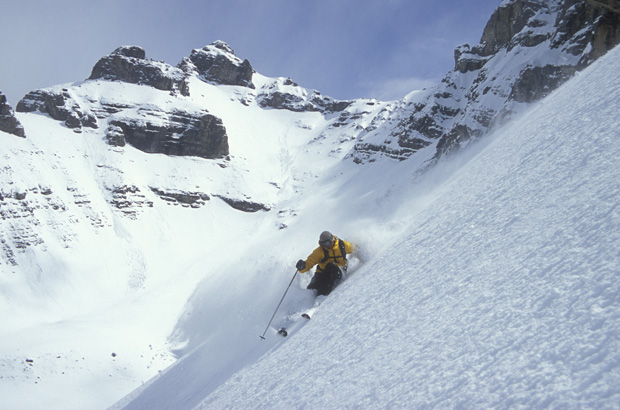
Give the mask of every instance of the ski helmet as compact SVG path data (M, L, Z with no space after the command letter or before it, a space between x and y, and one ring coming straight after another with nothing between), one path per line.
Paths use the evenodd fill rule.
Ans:
M328 246L333 242L334 238L334 236L328 231L324 231L320 234L319 243L322 246Z

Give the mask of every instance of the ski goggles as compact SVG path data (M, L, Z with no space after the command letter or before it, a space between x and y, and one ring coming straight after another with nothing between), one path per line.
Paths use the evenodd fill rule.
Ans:
M330 247L332 245L333 241L333 239L329 240L319 241L319 244L324 247Z

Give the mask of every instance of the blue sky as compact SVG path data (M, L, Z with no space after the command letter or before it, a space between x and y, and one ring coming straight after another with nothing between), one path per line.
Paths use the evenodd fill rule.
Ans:
M457 45L478 43L485 25L500 0L243 0L102 0L95 2L87 0L0 0L0 25L4 39L0 43L0 88L14 106L29 90L86 79L97 60L121 45L137 45L144 48L148 57L175 65L192 51L216 40L226 41L240 58L247 58L257 72L272 77L290 77L301 85L338 99L370 97L386 100L401 98L410 91L437 83L453 66L453 50Z

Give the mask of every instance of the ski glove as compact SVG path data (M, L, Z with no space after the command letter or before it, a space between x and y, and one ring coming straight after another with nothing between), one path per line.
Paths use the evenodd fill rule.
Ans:
M299 260L296 265L297 270L304 270L306 267L306 262L303 260Z

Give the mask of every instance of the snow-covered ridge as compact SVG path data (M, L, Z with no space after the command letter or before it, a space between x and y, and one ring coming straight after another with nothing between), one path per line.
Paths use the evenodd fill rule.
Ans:
M278 78L261 86L257 93L256 100L259 106L266 108L285 109L298 112L307 111L312 111L328 113L344 111L353 101L341 101L335 100L329 97L322 96L320 92L303 88L289 78Z
M16 111L21 112L37 112L46 114L78 132L85 128L98 129L113 126L105 132L109 144L122 146L125 142L146 152L157 152L170 155L197 156L207 158L222 158L228 156L226 124L208 112L216 109L203 98L201 82L214 86L233 87L240 103L246 105L254 104L267 109L284 109L297 112L310 111L321 112L326 115L345 110L352 102L335 100L321 95L318 91L306 90L291 80L282 78L268 79L255 72L248 61L239 59L228 45L220 40L194 51L176 67L161 62L148 59L144 50L136 46L122 46L97 62L89 79L83 82L47 88L30 92L17 104ZM105 86L110 81L128 86L135 85L141 87L127 93L114 94L117 85ZM175 125L166 120L180 115L181 106L187 120ZM168 91L166 97L155 90ZM259 89L255 91L255 83L259 84Z

